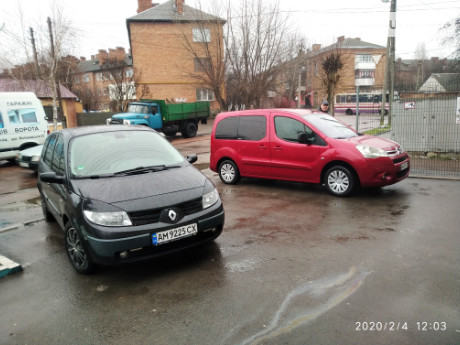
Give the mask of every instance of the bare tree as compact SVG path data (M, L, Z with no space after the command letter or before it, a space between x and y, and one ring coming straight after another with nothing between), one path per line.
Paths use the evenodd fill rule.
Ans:
M15 43L17 55L3 61L4 64L9 66L11 72L10 76L18 80L34 79L43 81L51 90L53 102L53 120L55 127L58 120L59 95L60 73L65 72L67 81L71 69L71 65L65 66L65 63L70 61L63 58L69 55L75 43L77 36L69 20L65 17L62 6L56 1L51 4L50 12L53 14L48 18L48 23L39 25L37 31L24 27L22 8L18 7L19 16L22 30L22 34L9 33L15 37ZM22 61L18 62L18 55ZM36 32L38 36L33 35ZM29 32L32 37L28 36ZM62 112L62 105L60 109Z
M456 65L459 65L458 61L460 61L460 16L447 22L441 29L445 35L443 39L441 40L444 45L454 48L452 54L453 58L458 60ZM459 67L460 70L460 66Z
M335 102L335 95L342 77L342 72L344 65L342 61L342 55L339 51L335 51L330 54L326 56L322 63L322 80L325 88L330 109L332 109L332 114L334 114Z
M201 38L196 43L190 35L191 30L186 30L182 23L180 23L184 29L182 32L182 44L187 51L193 58L194 62L193 69L186 71L187 75L197 81L198 83L211 90L221 109L227 109L227 101L225 95L225 62L223 34L223 27L225 20L221 18L218 13L220 11L218 6L215 6L213 12L217 13L213 16L207 14L201 10L197 13L200 17L192 24L196 34L201 35Z
M292 35L287 18L279 9L279 3L269 4L262 0L242 0L239 10L233 15L232 10L228 8L228 21L225 33L225 42L227 69L227 89L228 101L234 105L242 105L246 107L260 107L262 98L266 95L268 91L276 87L283 64L291 59L293 55L298 53L297 45L292 45Z
M106 90L108 91L111 101L111 109L114 111L126 111L129 103L136 98L136 88L139 88L139 81L142 73L126 62L126 60L119 60L113 59L107 61L101 66L102 72L102 76ZM141 98L147 96L148 89L146 85L142 85L140 90L137 90L137 95Z
M73 86L72 91L78 96L81 101L83 105L83 109L88 112L91 110L100 109L104 96L100 90L92 86L88 86L79 84Z

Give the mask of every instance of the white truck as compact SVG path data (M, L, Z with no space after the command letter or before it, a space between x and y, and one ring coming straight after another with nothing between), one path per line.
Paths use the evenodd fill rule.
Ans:
M38 145L43 144L49 131L45 112L41 103L34 93L30 92L0 92L0 160L8 160L13 161L19 151Z

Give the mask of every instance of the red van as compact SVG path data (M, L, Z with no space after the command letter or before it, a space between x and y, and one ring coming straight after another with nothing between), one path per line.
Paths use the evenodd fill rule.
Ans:
M378 187L394 184L404 179L409 175L410 165L410 158L398 143L382 138L360 134L330 115L306 109L262 109L221 113L215 118L211 139L210 169L218 173L222 181L227 184L237 184L241 177L252 177L322 184L335 196L348 196L358 187Z

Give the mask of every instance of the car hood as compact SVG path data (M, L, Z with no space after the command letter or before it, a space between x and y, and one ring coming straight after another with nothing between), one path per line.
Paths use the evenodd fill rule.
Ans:
M207 179L201 172L191 165L188 166L155 172L125 176L96 179L80 179L72 180L72 186L74 191L84 199L91 200L96 200L111 204L125 210L130 211L149 208L155 208L178 203L189 200L201 197L203 194L203 188Z
M368 135L362 135L356 137L348 138L347 140L355 145L360 145L376 147L382 149L386 151L391 151L395 150L401 146L397 143L391 140L386 139Z

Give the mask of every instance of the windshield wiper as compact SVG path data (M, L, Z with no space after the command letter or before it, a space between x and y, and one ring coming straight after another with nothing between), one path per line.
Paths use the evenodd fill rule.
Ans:
M151 172L155 172L164 170L167 167L164 165L155 165L157 166L138 167L121 171L114 173L114 175L131 175L144 173Z

